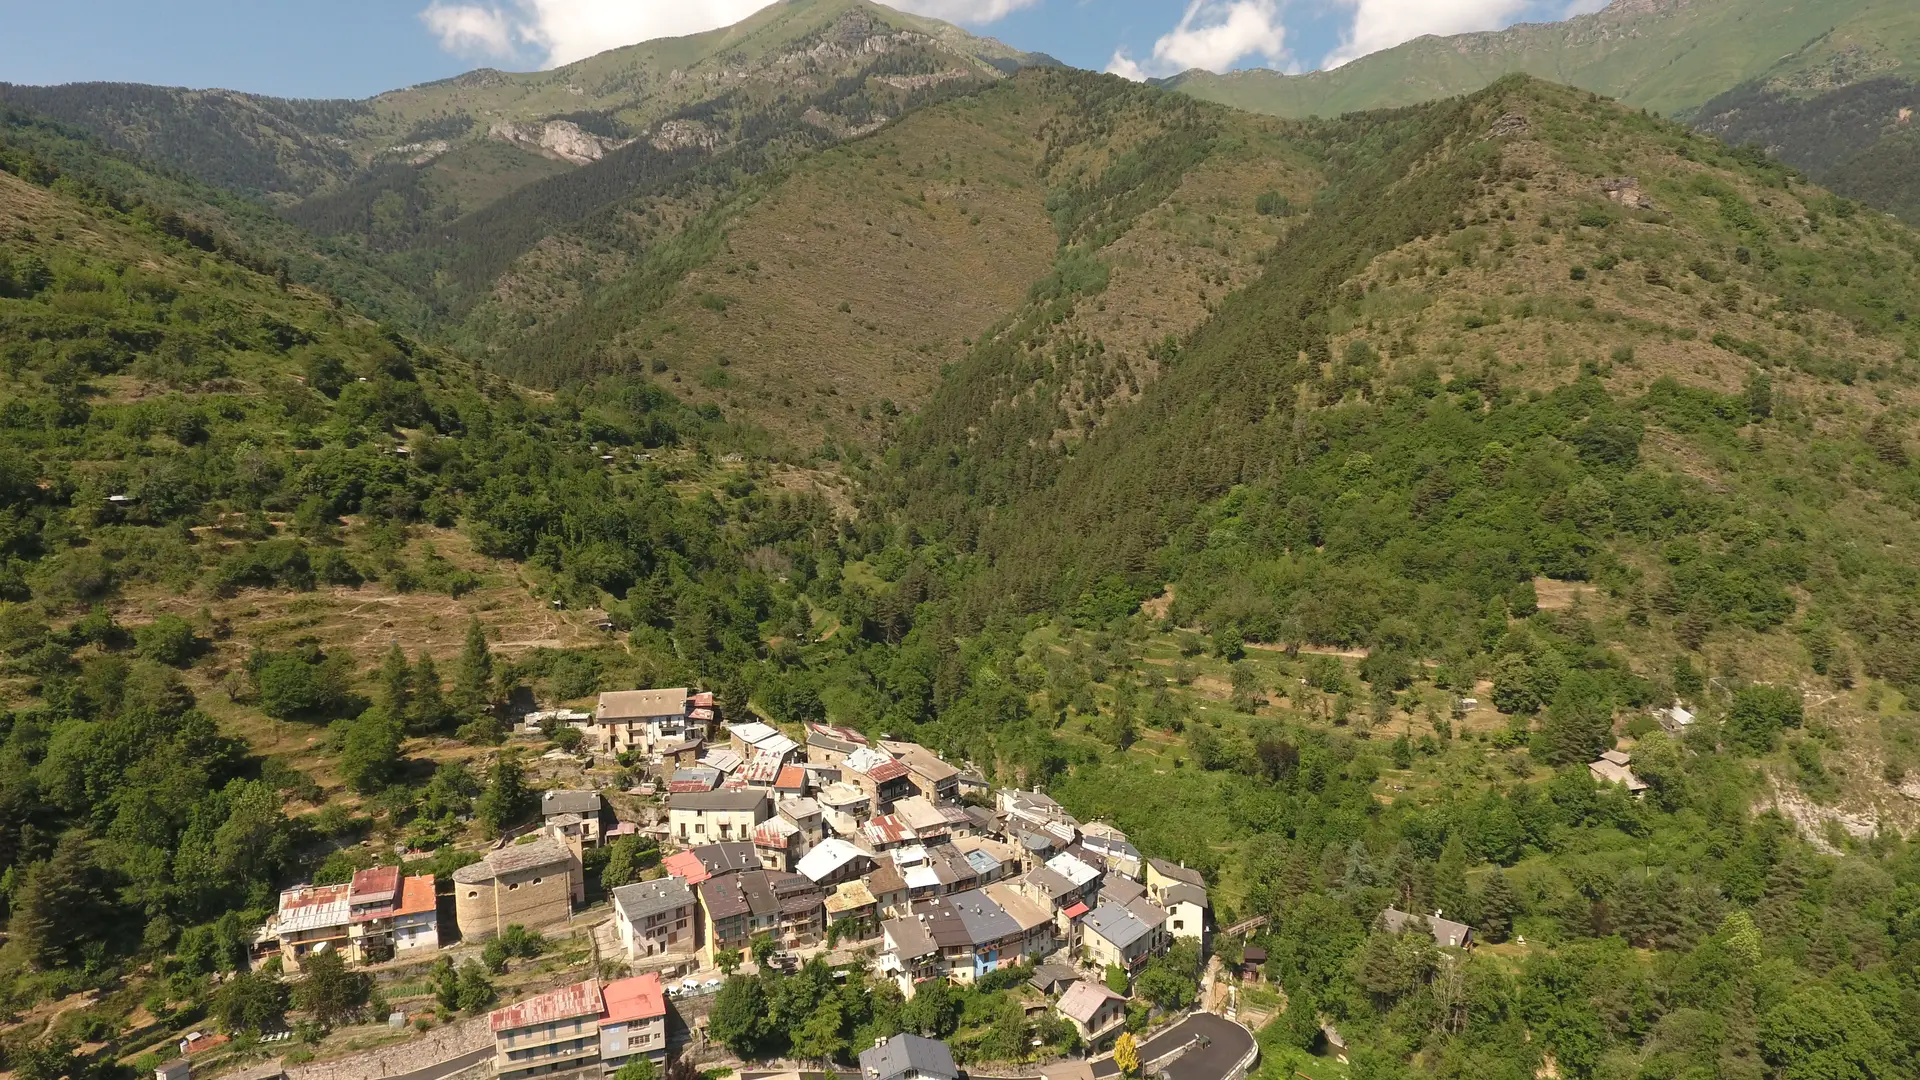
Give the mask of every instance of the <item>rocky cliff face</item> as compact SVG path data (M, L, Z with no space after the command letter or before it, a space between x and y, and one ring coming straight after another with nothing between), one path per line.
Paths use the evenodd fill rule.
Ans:
M513 144L548 157L578 165L588 164L598 160L610 151L626 145L629 140L615 140L588 132L575 123L564 120L548 120L524 123L497 122L490 127L487 137Z

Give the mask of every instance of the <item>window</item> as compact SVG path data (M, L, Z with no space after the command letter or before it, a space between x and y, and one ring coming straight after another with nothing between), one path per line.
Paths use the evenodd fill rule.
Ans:
M516 891L519 887L519 883L511 883L507 886L509 891Z
M478 894L477 890L471 889L466 894L468 899L476 898Z
M539 885L542 881L542 877L535 877L530 884L535 885Z

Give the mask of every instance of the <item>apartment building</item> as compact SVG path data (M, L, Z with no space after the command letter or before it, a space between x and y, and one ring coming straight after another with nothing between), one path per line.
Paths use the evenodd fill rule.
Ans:
M601 1053L600 1022L603 1004L598 981L590 980L549 992L492 1012L489 1019L495 1045L494 1072L498 1080L519 1080L555 1072L581 1069L599 1064Z
M599 1020L600 1056L602 1067L609 1072L616 1070L636 1056L645 1056L659 1069L665 1068L667 1053L667 1008L664 984L659 973L653 972L605 984L601 991L602 1009Z
M730 841L745 841L751 843L755 827L772 816L769 801L765 791L721 789L707 792L676 792L669 795L668 833L682 845L691 846Z

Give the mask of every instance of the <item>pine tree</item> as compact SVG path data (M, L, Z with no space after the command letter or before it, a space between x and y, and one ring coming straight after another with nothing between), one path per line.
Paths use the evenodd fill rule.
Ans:
M437 668L431 656L423 652L419 655L414 668L412 683L413 701L407 716L408 730L416 734L426 734L442 730L449 716L447 703L443 695Z
M1502 870L1496 868L1488 876L1478 899L1478 933L1490 942L1497 943L1507 940L1511 933L1514 919L1518 911L1518 899Z
M1613 745L1611 704L1607 699L1604 689L1595 678L1584 672L1576 672L1567 676L1556 691L1541 731L1547 759L1556 764L1583 764L1593 760Z
M526 788L523 773L518 763L510 760L501 760L494 765L491 771L488 788L479 799L475 809L476 817L485 829L496 834L530 808L531 798Z
M476 616L470 621L462 651L454 673L452 696L453 707L463 719L470 719L477 713L488 708L491 704L492 658L484 631Z
M1471 898L1466 881L1466 870L1468 859L1464 843L1456 830L1449 838L1443 849L1436 868L1433 893L1435 904L1450 917L1470 922L1469 911Z
M102 896L88 836L72 830L62 836L50 859L30 867L13 899L9 935L35 969L48 970L69 962L76 946L96 936L100 928L95 925Z
M399 644L395 641L386 653L378 677L380 692L380 701L389 716L397 719L407 717L412 698L413 673Z

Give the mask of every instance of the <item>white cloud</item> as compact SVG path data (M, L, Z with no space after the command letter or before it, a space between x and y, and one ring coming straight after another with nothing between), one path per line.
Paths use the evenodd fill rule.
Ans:
M770 0L507 0L503 3L465 3L434 0L420 15L443 48L461 55L509 60L529 59L554 68L606 50L656 38L682 36L730 25L769 5ZM975 23L991 22L1039 0L907 0L894 6L947 20Z
M951 22L973 24L993 23L1016 10L1037 5L1041 0L890 0L881 0L895 8Z
M1360 57L1427 34L1444 35L1503 28L1528 6L1526 0L1339 0L1355 10L1354 21L1335 50L1324 59L1323 67L1335 68Z
M1277 0L1190 0L1178 24L1154 43L1152 55L1144 61L1135 61L1124 48L1115 50L1106 71L1137 81L1150 77L1171 75L1194 67L1220 72L1231 69L1248 56L1258 56L1270 64L1280 64L1286 59L1285 27L1280 23Z
M420 14L423 21L438 40L443 49L461 56L502 56L511 54L513 33L507 19L499 10L475 5L449 5L436 0Z

